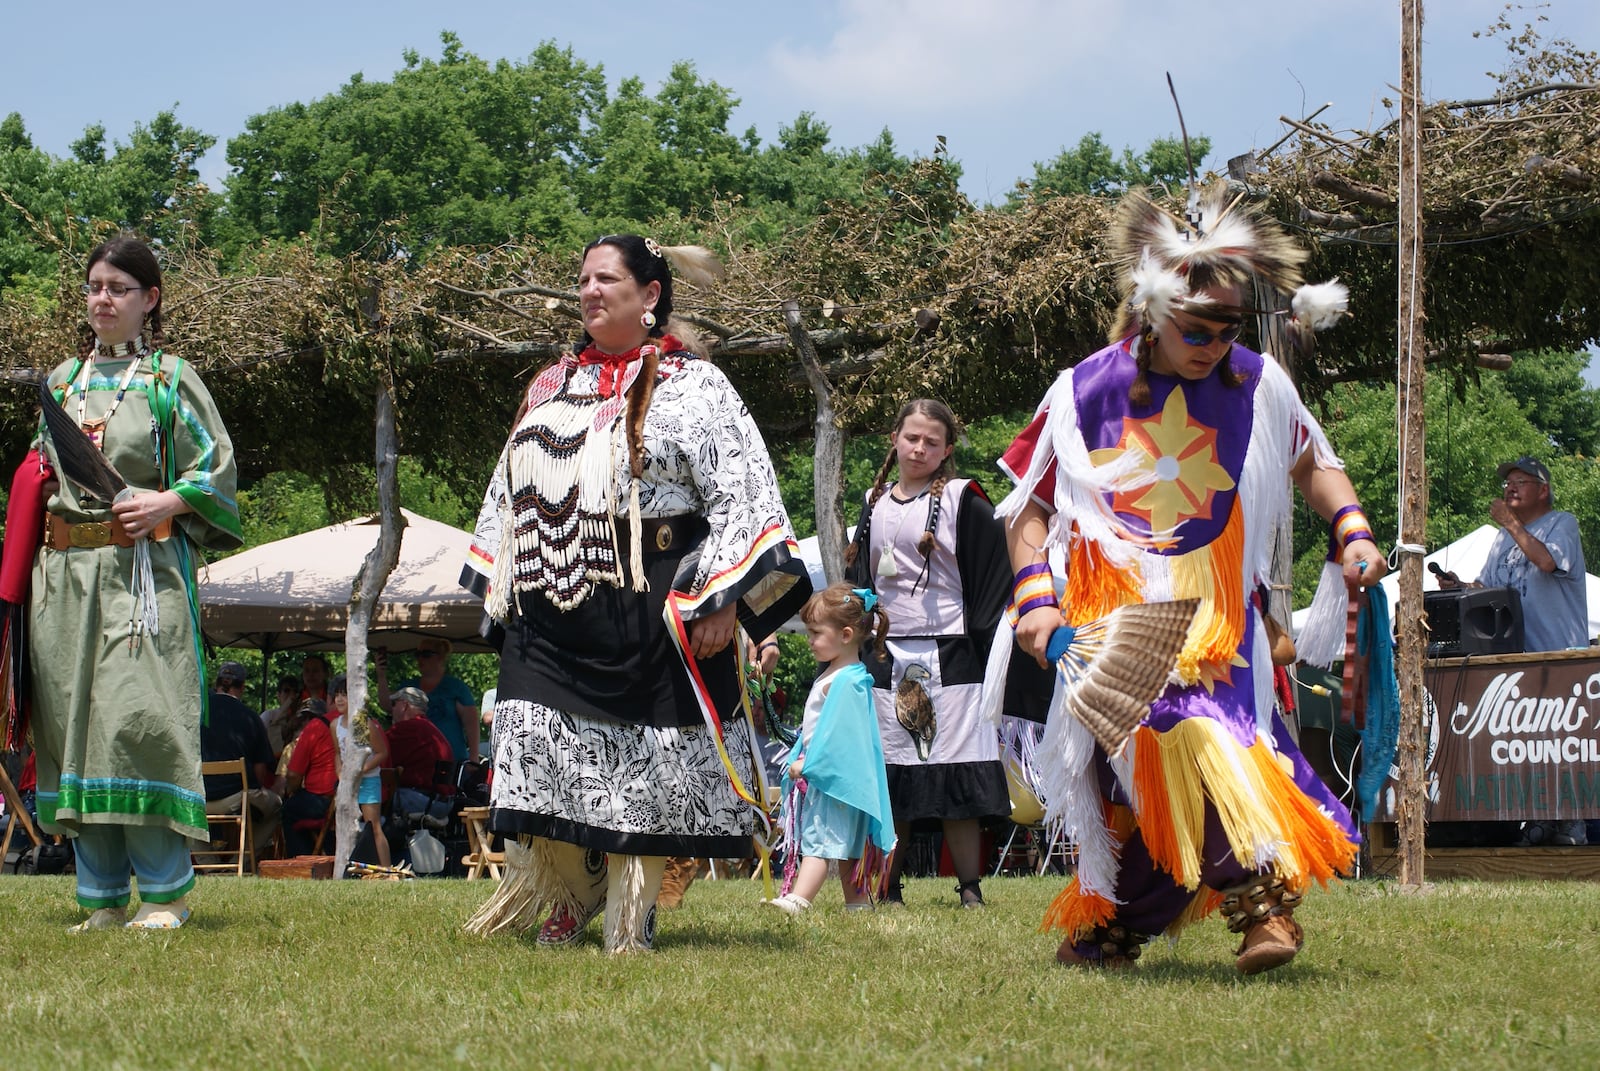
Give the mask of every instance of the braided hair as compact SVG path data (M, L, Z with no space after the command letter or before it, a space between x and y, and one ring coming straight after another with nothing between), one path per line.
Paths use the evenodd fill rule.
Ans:
M101 260L133 277L141 287L157 292L156 305L147 313L146 322L148 333L147 342L152 349L160 349L164 342L161 314L163 297L161 268L154 253L144 241L130 232L124 232L100 244L91 251L85 267L84 278L87 283L89 273ZM86 323L80 328L79 359L87 359L94 351L97 340L92 328Z
M941 508L942 495L946 485L955 474L953 453L942 461L927 491L930 499L927 523L918 539L917 548L923 559L923 567L913 585L913 591L924 582L928 574ZM876 505L888 488L888 476L897 466L898 456L896 445L892 442L874 480L856 539L845 551L846 566L854 565L862 547L870 547L871 518ZM897 438L908 418L917 415L942 424L949 444L953 444L960 437L961 428L952 410L942 401L924 398L910 401L898 412L891 439Z

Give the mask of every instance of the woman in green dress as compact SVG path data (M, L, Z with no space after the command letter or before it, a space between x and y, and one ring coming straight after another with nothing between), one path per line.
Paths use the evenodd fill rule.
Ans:
M240 545L232 445L209 393L194 370L161 350L161 268L143 241L125 235L103 243L91 253L83 286L88 324L78 356L57 366L48 377L56 398L123 477L130 490L114 503L101 502L62 474L59 445L49 433L41 436L40 455L59 477L46 483L45 541L34 559L29 596L29 639L33 703L32 732L38 759L38 814L44 829L73 839L79 904L91 912L77 928L175 929L188 918L186 895L194 884L189 841L207 839L198 733L205 709L195 575L199 548L225 549ZM140 908L128 919L132 873L139 880Z

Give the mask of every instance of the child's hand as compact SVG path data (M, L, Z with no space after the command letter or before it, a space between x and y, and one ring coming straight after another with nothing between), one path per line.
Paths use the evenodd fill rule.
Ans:
M802 772L804 760L802 758L794 761L788 768L788 773L791 780L799 780Z

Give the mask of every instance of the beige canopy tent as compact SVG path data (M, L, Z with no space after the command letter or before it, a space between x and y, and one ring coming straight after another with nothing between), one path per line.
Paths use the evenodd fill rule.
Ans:
M342 650L354 577L379 537L376 516L337 524L251 549L208 565L199 572L202 632L213 646L258 648L274 652L290 650ZM369 645L410 651L423 636L448 637L458 650L491 650L479 635L483 604L458 584L471 536L450 526L403 511L407 524L402 534L400 557L371 620Z

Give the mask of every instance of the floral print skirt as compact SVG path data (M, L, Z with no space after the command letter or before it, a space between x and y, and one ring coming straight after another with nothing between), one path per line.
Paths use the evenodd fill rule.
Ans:
M740 858L750 853L757 821L755 808L737 796L709 729L704 726L656 728L570 713L525 700L503 699L495 704L491 829L506 835L530 834L622 854ZM739 780L754 797L759 798L749 725L741 718L723 721L725 747Z

